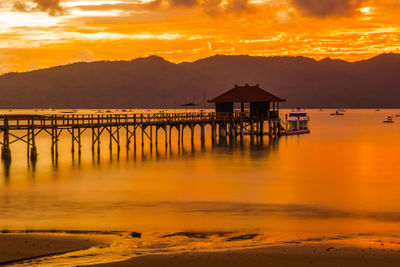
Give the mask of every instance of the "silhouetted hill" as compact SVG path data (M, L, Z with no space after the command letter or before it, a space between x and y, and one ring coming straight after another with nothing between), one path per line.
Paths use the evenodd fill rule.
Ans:
M174 64L156 56L127 61L79 63L22 73L10 73L0 76L0 108L170 108L193 100L203 106L205 97L210 99L232 88L234 84L254 84L259 83L261 87L287 100L285 107L313 107L396 108L400 107L400 54L383 54L370 59L352 63L340 60L324 59L320 61L303 57L272 57L226 56L219 55L188 63Z

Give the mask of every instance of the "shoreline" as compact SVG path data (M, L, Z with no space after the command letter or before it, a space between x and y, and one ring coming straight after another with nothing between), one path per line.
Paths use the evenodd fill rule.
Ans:
M318 236L295 239L284 239L276 240L270 235L252 233L224 232L179 232L164 234L157 233L158 239L147 235L141 240L140 233L124 231L122 235L120 232L106 231L54 230L50 232L38 229L35 233L0 233L0 265L11 265L15 264L24 266L37 265L77 266L122 267L126 266L149 267L174 266L178 267L223 266L239 267L246 266L254 267L269 266L277 267L284 266L350 266L397 266L400 261L400 237L393 235L379 235L365 234Z

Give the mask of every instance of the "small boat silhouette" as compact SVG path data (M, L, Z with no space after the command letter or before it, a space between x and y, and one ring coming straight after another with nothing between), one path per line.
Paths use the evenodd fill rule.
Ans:
M339 112L339 110L335 110L337 111L334 113L329 114L332 116L343 116L344 114Z
M383 121L383 123L394 123L392 116L388 116L387 119L388 120Z

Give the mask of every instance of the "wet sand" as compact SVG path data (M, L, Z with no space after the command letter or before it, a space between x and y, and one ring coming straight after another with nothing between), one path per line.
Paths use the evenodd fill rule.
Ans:
M392 249L376 248L342 247L335 244L295 245L290 245L233 251L190 253L185 253L173 255L157 255L137 257L126 261L104 264L94 266L123 267L127 266L142 267L163 267L167 266L184 267L205 267L203 266L216 267L226 266L235 267L241 267L245 266L254 267L269 266L278 267L297 266L295 267L311 266L332 267L343 266L356 267L361 266L365 267L374 266L400 266L400 251Z
M252 267L271 266L275 267L286 266L322 266L326 267L335 266L367 266L400 266L400 240L396 237L375 238L376 236L356 236L338 236L311 238L277 242L268 246L255 248L240 248L215 251L201 252L169 253L153 251L145 251L139 252L135 248L130 252L133 258L123 261L92 265L102 267L122 267L126 266L147 267L162 267L166 266L187 267L201 267L205 266L214 267L226 266L237 267L248 266ZM9 233L0 235L0 265L11 263L18 263L24 260L35 259L45 256L62 254L73 251L82 250L102 244L111 243L110 241L115 240L116 234L79 234ZM226 233L201 233L180 232L162 237L174 239L168 241L180 243L182 237L202 241L215 235L225 237ZM258 237L258 234L242 234L223 239L227 242L239 242L245 247L247 241ZM73 264L67 259L61 263L66 266ZM139 233L133 233L123 236L123 240ZM107 257L98 262L106 262L113 259ZM134 256L139 253L144 253L143 256ZM129 254L125 253L125 259L129 258ZM161 253L148 255L147 253ZM84 264L82 262L74 264Z
M100 244L105 240L100 237L94 236L77 235L33 234L0 234L0 265L17 262L26 259L34 259L42 256L53 255L84 249Z

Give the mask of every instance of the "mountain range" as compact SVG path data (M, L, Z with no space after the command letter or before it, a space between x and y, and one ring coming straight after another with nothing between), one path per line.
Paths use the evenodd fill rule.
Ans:
M169 62L158 56L153 56L126 61L101 61L86 63L82 62L22 73L8 73L0 76L0 108L178 108L183 104L193 102L204 108L207 99L211 99L239 84L258 84L264 89L286 100L282 107L327 108L400 108L400 54L382 54L372 58L356 62L349 62L327 58L319 61L311 58L301 57L258 57L243 55L230 56L226 55L218 55L191 62L176 63ZM206 107L213 107L209 103Z

